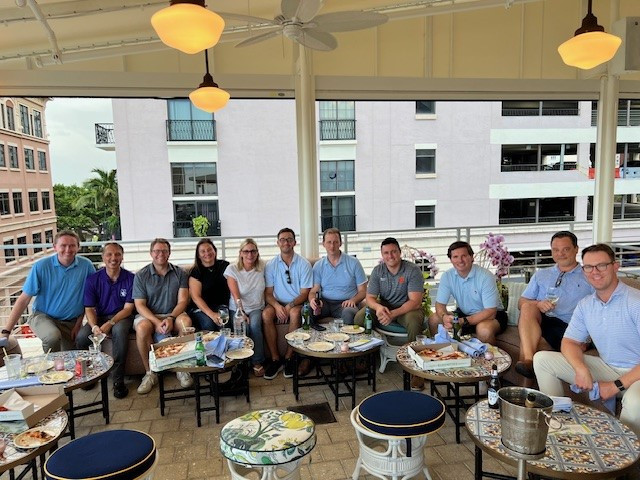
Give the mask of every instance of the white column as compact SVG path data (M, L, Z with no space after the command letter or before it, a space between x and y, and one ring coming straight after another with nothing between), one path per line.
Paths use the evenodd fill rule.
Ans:
M600 96L598 104L598 113L595 170L596 168L593 214L593 243L603 242L607 243L612 241L613 206L617 123L619 80L615 75L608 74L602 76L600 80Z
M315 87L312 64L311 52L306 48L296 44L295 47L298 52L296 64L295 89L298 160L298 184L300 208L301 246L301 255L311 259L319 257L318 236L318 225L319 219L318 210L317 171L317 156L315 126Z

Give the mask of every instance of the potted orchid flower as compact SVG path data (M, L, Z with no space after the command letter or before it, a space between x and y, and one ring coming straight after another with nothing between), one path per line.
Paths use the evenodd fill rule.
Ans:
M496 276L496 281L498 289L505 310L508 305L508 289L502 282L502 278L508 274L509 268L514 263L514 258L509 252L504 243L505 239L503 235L497 234L489 233L485 241L480 244L480 250L475 254L474 259L476 264L493 272Z

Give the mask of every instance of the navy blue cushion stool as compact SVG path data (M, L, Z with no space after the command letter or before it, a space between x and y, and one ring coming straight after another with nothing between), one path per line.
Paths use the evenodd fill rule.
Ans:
M157 457L156 447L154 439L145 433L132 430L112 430L89 435L72 441L54 452L47 460L45 464L45 477L49 480L63 480L97 478L104 480L131 480L146 477L155 465Z
M426 443L426 435L434 432L441 428L445 420L445 406L441 401L429 395L408 391L390 391L372 395L361 402L351 413L351 421L356 431L360 447L359 457L352 478L358 478L361 467L377 477L391 479L410 478L423 471L426 478L432 480L424 461L424 447Z

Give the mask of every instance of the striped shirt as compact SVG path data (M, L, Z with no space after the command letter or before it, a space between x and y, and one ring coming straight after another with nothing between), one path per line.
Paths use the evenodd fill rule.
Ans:
M579 342L585 342L590 335L601 357L608 365L619 368L632 368L640 364L640 290L634 289L619 281L617 286L607 303L603 302L597 297L597 293L587 296L578 303L564 336Z

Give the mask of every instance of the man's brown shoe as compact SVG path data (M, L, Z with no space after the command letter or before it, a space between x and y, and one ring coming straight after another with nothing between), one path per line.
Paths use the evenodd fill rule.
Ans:
M307 358L303 358L298 367L298 376L303 377L307 375L308 375L311 370L311 361Z
M411 379L411 390L416 391L422 391L424 388L424 378L417 376L412 376Z
M533 367L533 362L530 360L525 360L523 361L517 361L515 368L516 372L523 376L527 378L531 378L531 379L535 378L535 373Z

